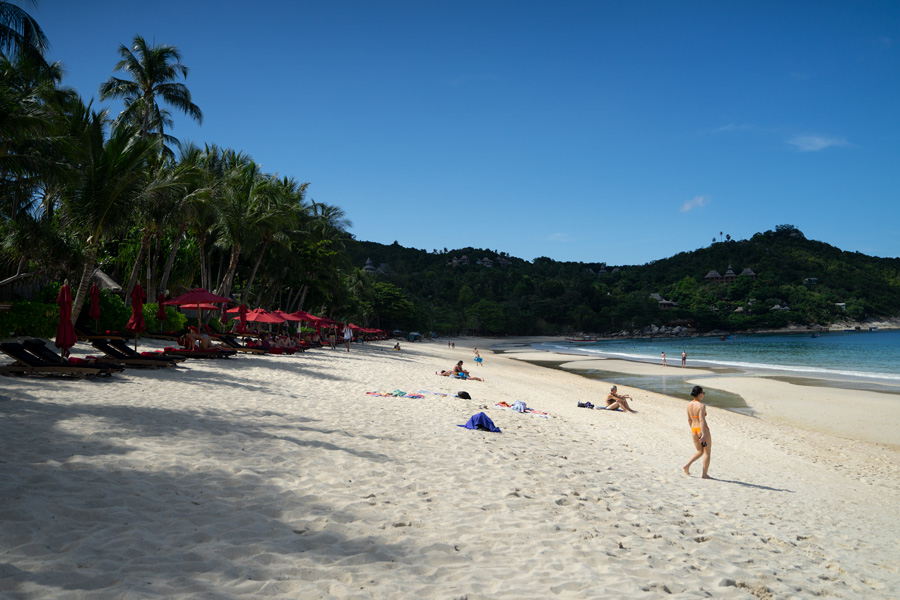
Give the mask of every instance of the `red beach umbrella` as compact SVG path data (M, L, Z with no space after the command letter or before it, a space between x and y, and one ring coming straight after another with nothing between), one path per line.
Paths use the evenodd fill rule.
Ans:
M143 306L146 300L146 295L141 285L136 284L131 294L132 308L132 315L126 326L126 331L133 331L135 335L135 350L137 350L137 344L138 334L146 329L143 314Z
M293 313L286 313L280 310L274 310L269 313L281 317L285 321L291 321L298 322L303 320L302 318L297 316Z
M65 283L60 289L57 300L60 308L58 327L55 340L55 346L61 349L63 358L67 357L69 353L69 349L76 343L77 339L73 324L71 319L72 309L72 300L70 286Z
M100 317L99 296L100 292L98 286L94 283L91 287L88 293L91 299L88 317L95 321L95 329L98 329L98 321Z
M197 315L197 324L198 332L200 329L200 303L216 303L231 302L230 299L214 294L203 288L196 288L167 302L166 305L177 305L181 306L188 305L196 305Z
M206 311L219 311L220 307L215 305L211 303L201 303L194 307L192 306L188 308L193 308Z
M260 308L259 308L247 313L246 320L261 323L281 323L285 320L276 315L270 313Z

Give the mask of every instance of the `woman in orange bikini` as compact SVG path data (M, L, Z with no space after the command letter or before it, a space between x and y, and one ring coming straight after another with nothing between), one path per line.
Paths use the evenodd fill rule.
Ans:
M694 386L691 392L692 400L687 407L688 419L692 434L692 438L696 451L684 467L684 472L689 475L690 466L703 456L703 478L709 478L708 472L711 456L711 449L712 441L706 418L706 407L702 402L704 392L701 386Z

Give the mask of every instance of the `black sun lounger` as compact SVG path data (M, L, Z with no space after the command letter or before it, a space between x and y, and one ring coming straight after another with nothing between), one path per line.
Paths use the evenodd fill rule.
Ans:
M185 360L184 358L166 355L163 351L149 353L145 354L137 352L124 340L110 340L109 345L116 349L120 353L129 358L151 358L155 360L166 360L173 363L179 363Z
M62 364L78 368L82 368L99 369L106 374L114 372L121 372L125 369L123 366L111 363L94 362L78 363L73 363L65 362L62 357L47 346L43 340L37 339L25 339L23 345L27 351L49 364Z
M23 344L12 342L0 343L0 351L13 358L16 362L10 365L0 366L0 374L7 375L72 375L82 378L88 375L99 375L104 372L99 368L76 367L67 363L50 363L37 357L29 352Z
M105 354L107 358L128 366L143 368L161 368L174 367L176 361L160 354L157 358L145 356L138 353L131 355L125 354L105 340L92 340L93 347Z
M235 355L237 351L224 349L194 350L189 350L182 348L166 347L165 352L166 356L202 359L213 359L228 358Z
M267 350L260 348L253 348L240 344L235 337L227 334L216 334L215 337L220 340L231 349L240 352L254 354L266 354Z

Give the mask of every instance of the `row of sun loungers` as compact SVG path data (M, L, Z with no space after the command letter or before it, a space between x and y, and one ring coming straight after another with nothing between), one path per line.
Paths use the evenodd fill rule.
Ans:
M109 376L115 372L120 372L125 369L121 365L96 361L81 360L75 361L67 361L48 347L41 340L29 339L23 343L13 342L0 343L0 351L6 354L15 360L13 364L0 367L0 374L7 375L70 375L82 378L89 376Z
M82 325L75 330L80 340L90 342L103 356L83 359L73 358L65 359L39 339L27 339L22 342L0 342L0 351L14 360L12 364L0 367L0 375L64 375L82 378L88 376L109 376L127 368L172 368L187 359L220 359L235 356L238 352L248 354L288 355L321 345L311 345L304 342L296 348L245 346L232 334L220 334L209 331L210 336L221 342L225 347L189 350L183 348L167 347L162 351L148 352L136 352L119 332L98 332ZM178 332L168 332L164 334L142 334L150 338L172 340L178 340Z

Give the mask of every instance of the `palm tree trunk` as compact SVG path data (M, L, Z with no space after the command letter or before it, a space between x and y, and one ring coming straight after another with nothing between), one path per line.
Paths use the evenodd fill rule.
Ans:
M143 232L138 255L136 258L127 286L125 289L125 301L127 303L131 293L137 281L140 268L144 254L149 249L151 233L149 227L145 227Z
M221 292L224 286L224 275L223 275L225 264L225 258L224 260L225 251L221 250L219 253L219 266L218 273L215 286L221 296ZM232 248L232 259L234 256L234 248ZM235 267L236 270L236 264Z
M161 253L161 232L157 229L155 236L155 248L153 254L153 258L150 262L150 271L148 281L148 290L147 294L149 299L155 300L157 296L156 284L157 280L156 276L158 272L159 260Z
M262 248L252 269L245 286L241 299L241 303L245 303L249 295L250 289L255 278L258 268L261 263L266 250L269 243L269 239L265 239L263 243Z
M172 248L168 257L159 285L159 292L166 293L168 281L177 253L186 230L186 226L181 226L173 241ZM203 253L201 248L200 257L201 255L201 285L203 279L204 269L203 260Z
M229 263L228 269L222 282L221 290L219 295L226 297L229 297L233 281L241 251L241 247L239 244L235 244L232 248L231 257Z
M203 232L199 232L197 236L198 244L200 268L200 287L206 289L210 289L208 283L208 273L209 267L205 251L206 233L204 230Z
M299 298L300 290L298 287L298 289L290 293L286 311L289 312L296 312L297 309L291 310L291 308L295 306L296 300Z
M304 284L301 289L302 291L296 310L302 310L303 305L305 301L306 296L310 287L306 284Z
M72 323L76 322L85 301L96 262L97 250L99 244L90 246L85 255L85 262L82 275L73 305L72 312Z
M257 296L255 306L259 307L262 306L262 301L264 292L268 284L268 277L264 277L259 287Z

